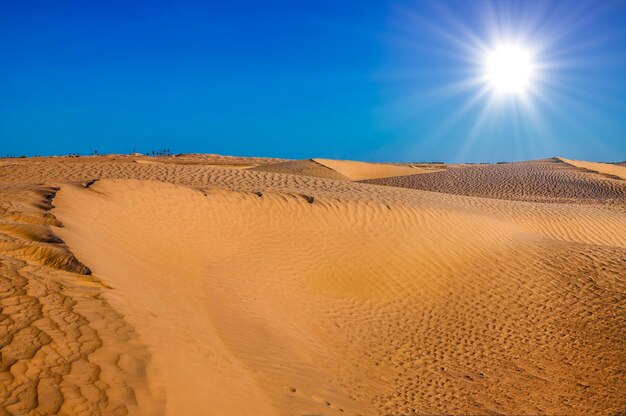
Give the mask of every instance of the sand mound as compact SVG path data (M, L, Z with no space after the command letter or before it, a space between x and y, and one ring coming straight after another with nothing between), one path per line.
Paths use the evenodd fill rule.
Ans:
M355 181L368 179L381 178L430 172L442 170L441 168L426 168L409 165L398 165L379 163L371 163L355 161L348 161L316 158L306 160L290 161L256 167L251 169L261 171L290 174L340 180L348 180Z
M340 173L335 170L317 162L313 159L301 160L282 162L279 163L252 168L254 170L269 172L290 174L340 180L349 180L349 178Z
M432 171L417 167L409 166L404 166L380 163L371 163L356 161L352 161L325 159L316 158L312 160L338 172L345 176L351 180L362 180L392 177L406 175L412 175Z
M581 207L594 226L560 220L569 208L455 197L434 198L428 194L401 202L369 202L319 196L311 204L299 194L270 193L256 194L215 190L198 191L151 181L99 181L90 188L64 187L55 201L57 214L66 225L61 234L80 259L92 267L96 276L113 287L106 297L134 328L153 354L147 373L151 382L165 387L166 409L169 414L292 414L577 413L620 408L618 393L626 385L618 370L624 363L623 316L624 267L626 218L608 210L593 217L594 208ZM613 236L602 245L587 243L601 235ZM566 229L578 227L579 237L573 239ZM545 216L550 227L530 219Z
M613 164L593 162L588 162L584 161L574 160L563 158L559 158L559 160L574 166L617 178L626 180L626 167L619 164Z

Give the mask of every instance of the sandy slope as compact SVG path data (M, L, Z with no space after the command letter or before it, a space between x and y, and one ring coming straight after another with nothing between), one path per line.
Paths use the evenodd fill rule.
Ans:
M626 390L626 279L626 182L576 168L556 160L470 167L396 178L389 184L421 188L412 189L266 171L221 168L191 156L185 164L100 160L5 161L0 167L3 207L0 232L9 243L51 245L62 262L48 262L49 254L2 248L3 305L43 304L38 313L4 308L5 323L27 316L25 336L14 326L5 326L10 342L1 344L3 357L18 357L0 372L2 406L10 412L38 408L44 414L61 402L65 414L150 414L436 414L615 414L623 408L622 391ZM40 324L49 314L61 331L79 321L90 353L77 355L88 364L59 365L74 359L66 354L53 360L45 355L74 343ZM62 304L79 310L83 319L68 319L44 306L57 296L68 297ZM34 271L48 287L45 292L23 283L13 270L23 277ZM52 339L33 353L17 355L33 339L42 339L39 330ZM46 199L54 190L49 186L59 186L52 213ZM108 394L119 385L132 394ZM119 326L132 342L120 342ZM22 381L48 379L48 385ZM80 184L98 178L87 189ZM97 376L84 369L98 367ZM102 343L89 344L90 335Z
M360 180L391 177L416 174L428 171L418 167L404 166L380 163L372 163L353 161L322 159L313 159L313 160L338 172L346 176L351 180Z
M564 158L560 158L560 160L571 165L581 168L593 171L599 173L615 177L626 180L626 166L622 166L618 164L613 164L593 162L574 160Z
M349 180L349 178L341 173L318 162L313 159L309 159L307 160L300 160L290 161L256 167L252 168L254 170L269 172L290 174L323 178L341 180Z
M367 182L379 184L461 195L538 202L546 202L604 204L613 204L622 208L626 194L626 186L623 180L583 171L559 159L555 158L542 160L492 165L468 165L464 167L426 175L416 175L372 180Z
M54 231L61 223L48 211L53 207L50 201L58 189L50 186L26 184L22 185L0 185L0 415L15 415L29 414L44 415L62 414L67 415L124 414L128 413L154 415L163 413L163 399L148 388L144 370L151 356L143 343L138 340L134 331L101 295L106 285L90 274L90 270L77 260Z
M314 159L290 161L271 164L266 164L254 167L253 170L269 172L282 173L331 179L356 181L360 180L384 178L396 176L416 174L443 170L441 165L424 165L419 167L411 165L399 165L380 163L372 163L356 161L334 160L328 159L314 158Z

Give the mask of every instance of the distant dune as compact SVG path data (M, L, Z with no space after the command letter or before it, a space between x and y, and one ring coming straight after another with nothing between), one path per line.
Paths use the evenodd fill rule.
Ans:
M616 164L617 165L612 164L582 161L559 158L564 162L577 167L590 170L598 173L616 177L620 179L626 179L626 167L622 165Z
M251 168L255 170L279 173L283 173L339 180L359 180L383 178L406 175L410 175L439 170L435 168L427 170L422 167L417 167L408 165L404 166L391 164L379 163L371 163L355 161L345 161L315 158L315 159L288 161L271 164L264 164Z
M349 180L349 178L336 170L319 163L313 159L307 160L300 160L280 162L279 163L264 165L252 168L254 170L269 172L290 174L323 178L341 180Z
M315 161L334 170L343 174L351 180L360 180L382 178L399 176L417 174L427 172L425 169L411 166L403 166L379 163L370 163L355 161L344 161L325 159L312 159Z
M626 189L622 166L558 158L496 165L400 165L317 159L296 161L199 155L155 157L117 155L75 158L4 159L0 161L0 353L0 414L137 415L362 415L485 414L617 414L623 410L626 379Z
M555 158L542 160L491 165L474 165L430 174L371 180L370 183L447 193L451 194L535 202L571 202L576 204L585 203L613 203L619 207L623 207L626 196L626 188L623 181L605 177L594 172L584 173L574 165ZM611 166L616 170L623 169L617 166Z

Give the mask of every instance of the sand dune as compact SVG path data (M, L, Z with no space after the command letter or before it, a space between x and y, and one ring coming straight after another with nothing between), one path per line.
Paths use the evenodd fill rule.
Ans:
M315 158L313 159L281 162L273 164L268 164L252 168L252 169L260 171L300 175L339 180L349 180L353 181L416 174L443 170L440 165L435 167L423 165L423 167L419 167L411 165L399 165L379 163L373 163L354 161L336 160Z
M555 158L543 160L493 165L469 165L465 167L426 175L418 175L372 180L367 182L379 184L461 195L535 202L566 202L599 204L597 203L612 204L622 208L626 195L626 182L617 178L611 178L596 174L582 172L571 165Z
M558 158L562 161L571 165L581 168L593 171L610 176L626 180L626 167L618 164L613 164L593 162L588 162L584 161L574 160L563 158Z
M336 160L326 159L313 159L313 160L338 172L346 176L351 180L360 180L391 177L416 174L429 171L425 169L417 167L396 165L379 163L371 163L355 161Z
M301 160L282 162L253 168L255 170L269 172L290 174L308 176L340 180L349 180L349 178L336 170L319 163L313 159Z
M400 172L386 166L368 166L339 161L269 162L263 167L243 170L221 167L190 155L183 163L138 163L134 160L6 160L0 167L0 244L0 248L3 318L0 407L5 413L60 414L261 414L265 415L500 414L616 414L624 409L622 391L626 390L626 277L626 181L555 159L498 165L464 166L444 171L353 183L355 179ZM53 248L71 261L49 261L56 255L44 250L31 255L30 245Z

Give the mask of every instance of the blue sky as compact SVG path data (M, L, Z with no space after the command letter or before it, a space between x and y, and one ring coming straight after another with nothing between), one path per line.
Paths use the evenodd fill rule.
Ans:
M177 153L196 152L295 158L318 157L405 161L489 161L518 160L562 155L573 158L614 161L626 159L626 24L626 2L540 1L513 2L453 1L315 1L220 1L134 2L130 1L70 2L2 1L0 14L0 155L48 155L78 152L124 153L168 148ZM510 38L524 41L542 65L531 95L496 99L476 79L484 49Z

